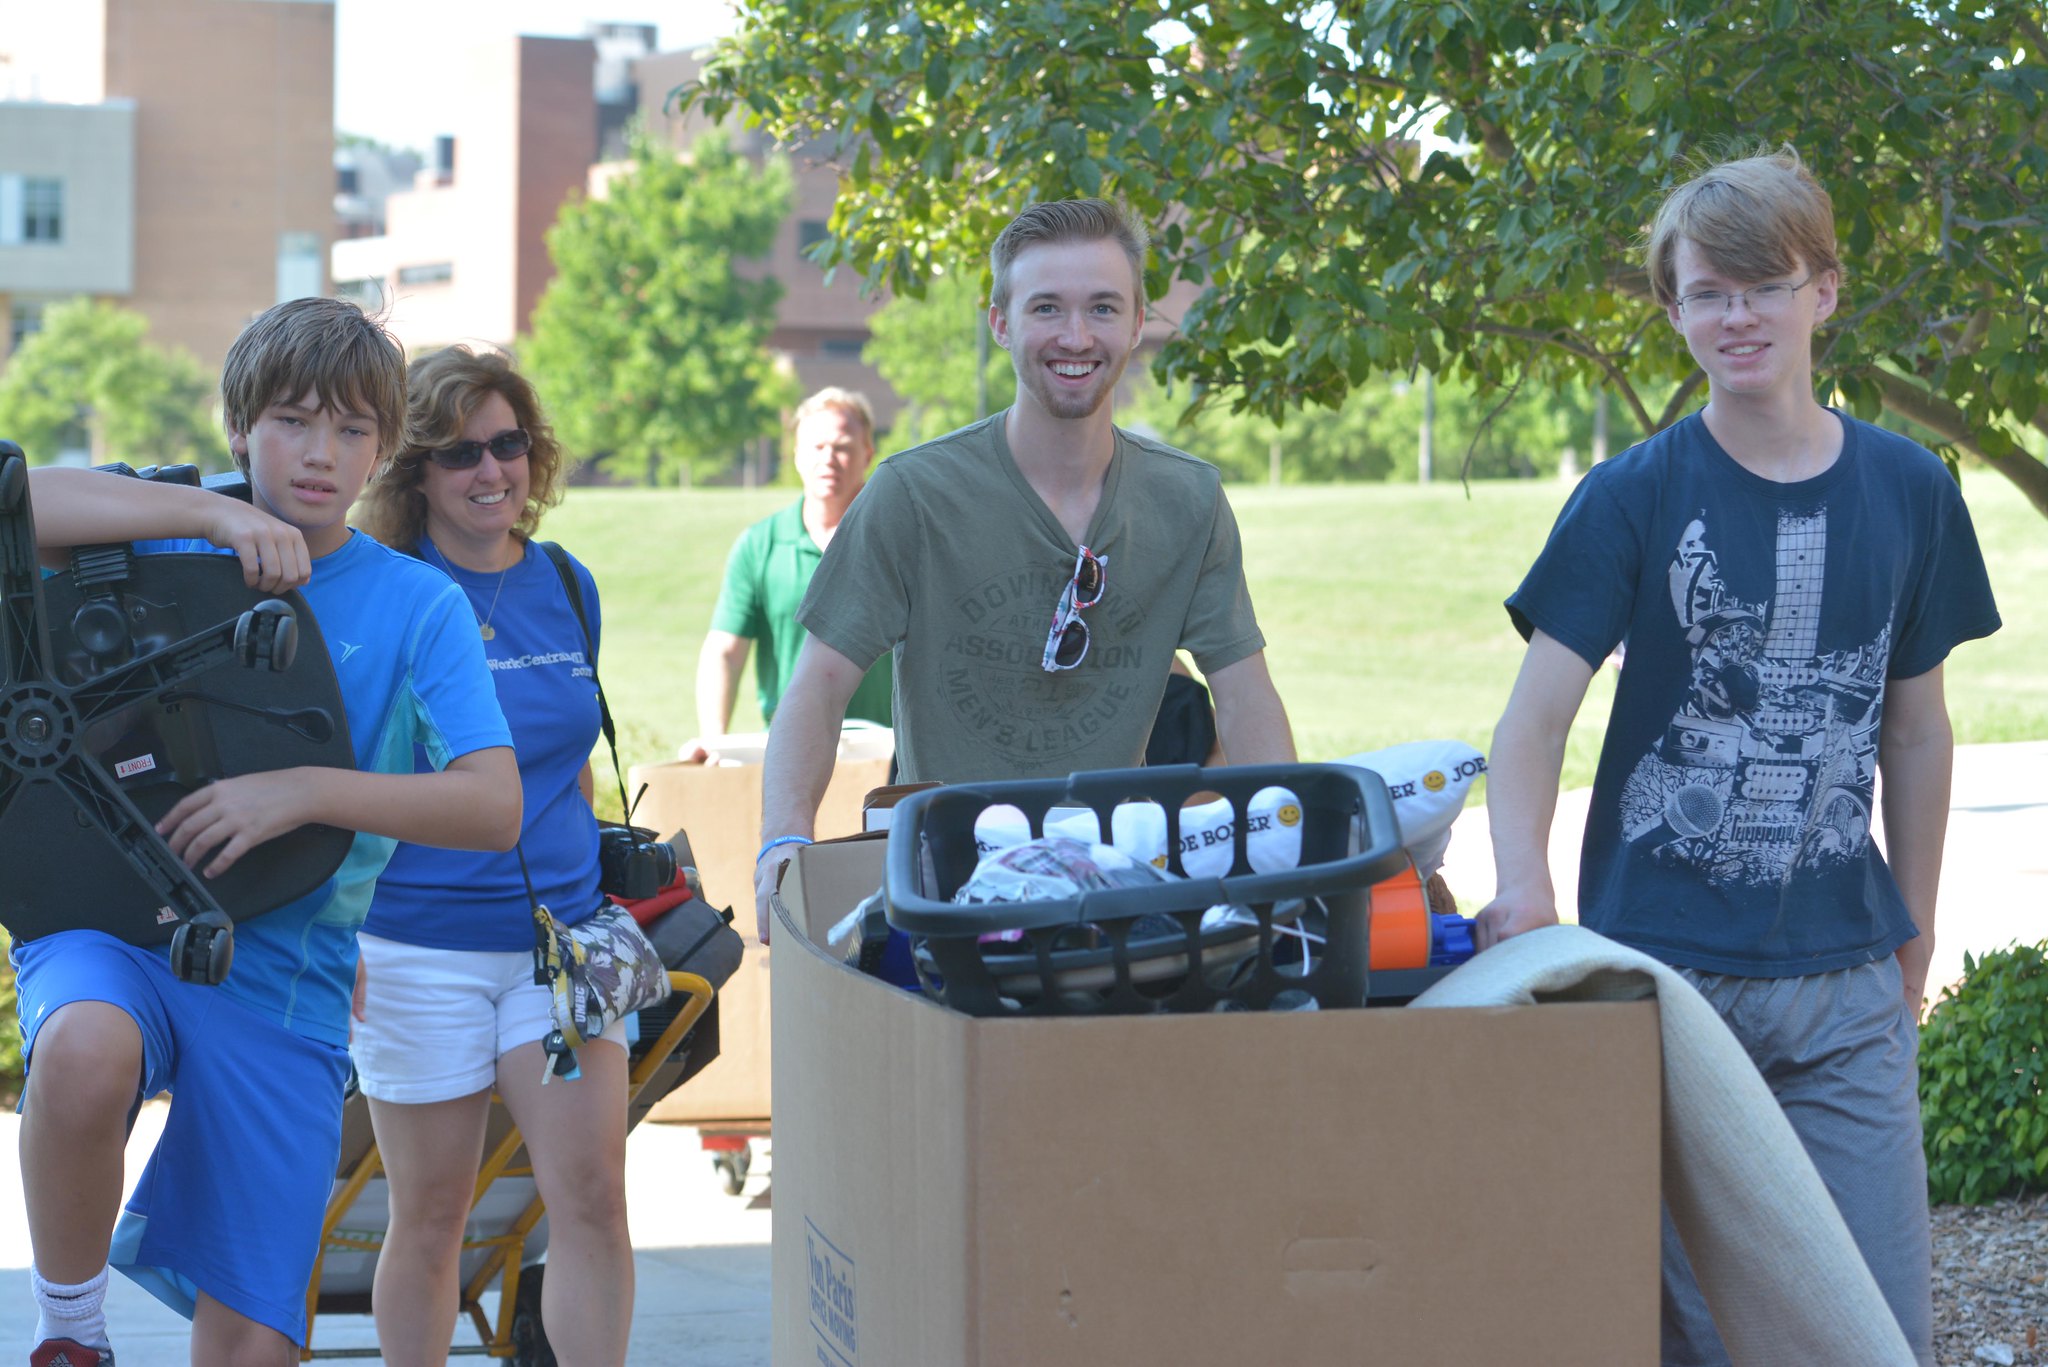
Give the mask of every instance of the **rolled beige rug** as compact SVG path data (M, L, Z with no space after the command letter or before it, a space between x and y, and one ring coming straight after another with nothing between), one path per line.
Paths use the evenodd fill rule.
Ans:
M1665 1198L1725 1345L1737 1364L1857 1364L1861 1367L1914 1367L1913 1354L1812 1164L1761 1077L1712 1007L1675 971L1648 956L1576 926L1556 926L1515 937L1479 955L1415 1000L1414 1007L1465 1007L1658 998L1663 1052L1663 1186Z

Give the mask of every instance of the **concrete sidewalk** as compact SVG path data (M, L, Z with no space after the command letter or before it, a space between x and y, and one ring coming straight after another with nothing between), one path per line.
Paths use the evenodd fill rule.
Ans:
M691 1129L643 1124L628 1139L628 1181L638 1280L629 1367L765 1367L769 1360L770 1300L768 1172L759 1160L741 1197L726 1197ZM1932 984L1960 977L1963 954L2048 937L2048 742L1959 748ZM34 1324L25 1270L29 1259L17 1155L17 1117L0 1114L0 1363L25 1358ZM109 1302L121 1367L184 1367L188 1360L186 1323L116 1275ZM1474 909L1492 894L1493 868L1484 810L1475 808L1460 817L1444 870L1451 887ZM1562 797L1552 844L1552 867L1567 909L1575 909L1577 847L1589 795L1581 790ZM335 1317L316 1323L315 1347L375 1350L368 1317ZM147 1108L128 1151L131 1181L162 1125L163 1107ZM457 1330L459 1346L476 1342L466 1323Z
M692 1129L652 1124L639 1126L628 1140L628 1194L636 1254L636 1299L628 1367L768 1367L770 1333L768 1164L759 1158L740 1197L726 1196ZM18 1116L0 1113L0 1363L25 1361L36 1323L27 1274L29 1252L18 1162ZM120 1367L188 1367L188 1323L116 1273L110 1280L109 1313ZM316 1349L367 1350L367 1360L376 1361L374 1329L368 1316L335 1316L318 1319L312 1332ZM132 1183L161 1130L167 1106L146 1106L128 1148L128 1173ZM455 1344L474 1345L478 1339L466 1319L458 1325Z

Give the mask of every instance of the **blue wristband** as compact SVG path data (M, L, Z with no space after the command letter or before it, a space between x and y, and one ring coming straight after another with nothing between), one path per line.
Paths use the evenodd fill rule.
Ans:
M808 845L814 843L811 838L798 835L783 835L767 841L757 855L757 866L771 851L780 846L791 844L797 844Z

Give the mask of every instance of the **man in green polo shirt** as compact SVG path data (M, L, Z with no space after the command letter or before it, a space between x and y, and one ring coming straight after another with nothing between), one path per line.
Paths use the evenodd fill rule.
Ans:
M825 549L863 484L874 455L873 420L868 399L856 392L830 386L811 396L796 410L794 464L803 485L803 499L746 529L732 549L710 628L700 653L696 688L700 737L687 748L703 759L707 740L726 734L749 650L758 641L763 647L755 668L763 723L772 718L807 633L795 616ZM864 676L846 709L846 718L891 724L892 668L886 653Z

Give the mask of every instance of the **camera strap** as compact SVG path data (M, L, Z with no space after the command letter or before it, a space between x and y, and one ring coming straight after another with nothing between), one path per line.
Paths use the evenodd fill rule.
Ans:
M597 650L584 607L581 591L567 552L557 543L549 541L534 542L555 566L583 634L600 709L601 728L612 758L621 801L621 820L630 825L633 804L628 801L616 744L616 732L597 668Z

